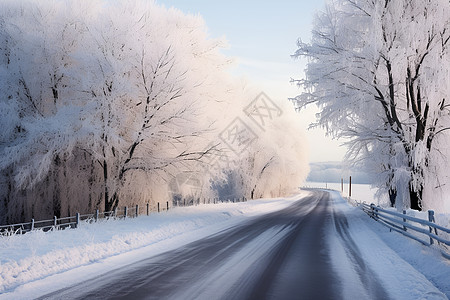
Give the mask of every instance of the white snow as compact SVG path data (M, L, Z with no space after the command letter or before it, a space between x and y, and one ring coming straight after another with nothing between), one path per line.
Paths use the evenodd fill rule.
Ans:
M437 249L425 246L400 234L393 232L389 232L389 229L369 218L360 209L350 206L336 191L333 198L335 210L344 213L348 221L349 235L356 245L365 264L376 273L383 286L394 299L446 299L450 292L450 261L443 258ZM347 270L353 266L348 257L348 250L336 234L330 234L329 238L333 248L337 251L332 258L337 271L340 275L353 274ZM341 277L346 279L344 291L354 294L354 288L362 286L355 283L358 278ZM364 290L360 294L364 299Z
M302 192L292 198L278 199L263 199L240 203L224 203L172 209L167 212L132 219L103 221L96 223L83 223L78 229L49 232L36 231L22 235L0 238L0 299L29 299L85 280L90 277L115 269L147 257L150 251L153 255L176 248L244 221L251 217L282 209L309 193Z
M171 296L171 299L213 299L218 298L218 295L223 295L237 285L236 279L242 277L247 269L254 265L258 264L262 256L278 241L282 240L289 231L281 228L274 227L257 236L253 241L240 250L228 261L222 265L219 264L216 270L203 279L201 283L193 285L186 290L182 290L182 294L176 294Z
M372 188L371 185L365 184L352 184L352 194L350 199L349 196L349 186L347 182L344 183L344 190L341 194L350 202L354 204L363 202L369 204L373 203L381 206L387 209L392 209L394 212L397 209L389 207L389 201L387 195L380 195L380 197L376 197L377 188ZM330 189L338 191L341 191L341 183L310 182L306 182L304 186L312 188ZM435 210L435 223L446 228L450 228L450 213L442 213ZM408 215L426 220L428 219L428 215L427 211L420 212L415 210L407 209L407 215Z
M358 184L352 183L351 190L351 198L356 201L361 202L380 204L388 204L388 200L387 196L382 196L380 200L376 196L377 188L373 188L367 184ZM326 189L330 189L338 191L341 191L341 184L334 182L329 183L323 182L311 182L307 181L304 186L306 187ZM342 196L348 197L349 193L349 186L348 182L344 182Z
M236 225L252 217L281 209L288 206L296 200L309 194L302 191L299 195L285 199L264 199L240 203L228 203L181 208L176 208L167 212L132 219L104 221L92 224L84 223L77 229L43 233L39 231L0 239L0 299L30 299L64 288L139 261L143 258L170 250ZM349 255L352 242L356 245L357 252L363 260L363 265L372 270L392 299L447 299L450 295L450 261L443 258L437 248L424 246L397 233L391 232L385 227L369 218L359 209L350 205L337 192L333 192L333 211L345 214L348 224L346 243L341 240L336 230L329 232L327 238L332 250L332 260L336 273L341 275L344 294L345 298L353 298L357 295L363 298L367 293L367 289L374 289L370 285L370 278L355 275L356 262ZM259 250L264 249L264 240L269 239L277 240L282 238L269 231L257 239L258 243L244 250L245 261L235 261L236 264L247 264L257 261ZM214 278L219 278L221 271L227 271L227 276L234 276L236 271L218 269ZM206 284L217 284L220 291L220 284L211 279ZM194 295L196 290L192 290L189 294ZM229 263L222 268L230 268Z

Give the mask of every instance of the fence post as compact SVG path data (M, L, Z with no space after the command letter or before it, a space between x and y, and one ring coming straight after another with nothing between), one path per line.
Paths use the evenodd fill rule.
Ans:
M100 210L96 209L95 220L97 222L99 218L99 211Z
M138 217L139 213L139 205L136 205L135 216L136 217Z
M167 212L169 209L169 202L168 201L166 202L167 206Z
M124 218L127 218L127 206L125 206L124 209Z
M343 179L341 176L341 192L342 194L344 190L343 185Z
M407 231L407 228L404 224L403 226L403 230L406 231ZM406 215L406 210L403 210L403 214ZM406 222L406 220L407 219L403 218L403 222Z
M113 213L114 218L116 218L117 214L117 208L118 207L114 208Z
M429 222L434 222L434 211L432 210L428 210L428 218ZM430 235L430 244L431 246L434 242L434 241ZM429 232L432 233L432 228L433 227L429 226Z
M149 204L147 201L146 208L146 213L148 217L149 215Z
M54 216L54 227L58 226L57 225L57 218L58 217Z
M31 231L34 230L34 222L35 224L34 217L31 221Z
M351 175L349 178L349 197L351 197L351 183L352 185Z
M79 228L78 227L80 223L80 213L77 212L76 215L76 221L75 228Z
M157 206L157 210L159 214L160 211L160 204L158 201Z

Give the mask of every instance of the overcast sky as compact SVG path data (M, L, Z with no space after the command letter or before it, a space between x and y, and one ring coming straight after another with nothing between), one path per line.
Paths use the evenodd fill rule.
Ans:
M299 37L305 41L309 41L315 11L324 7L324 0L274 1L237 0L221 1L195 0L160 0L156 2L167 7L175 7L186 13L201 15L205 21L211 37L216 38L224 37L228 41L229 47L222 52L237 59L237 65L233 70L234 74L245 77L251 82L257 84L271 99L280 100L295 96L300 93L299 89L290 83L290 78L302 78L305 61L294 60L290 57L296 51L296 42ZM316 129L307 131L310 147L310 161L314 162L325 161L340 161L346 150L339 146L340 142L326 138L324 130ZM312 108L298 114L306 129L313 120L316 109Z

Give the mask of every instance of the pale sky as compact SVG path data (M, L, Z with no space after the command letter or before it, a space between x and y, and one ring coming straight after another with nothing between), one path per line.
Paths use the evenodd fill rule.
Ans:
M290 83L290 78L302 78L306 61L295 60L290 56L296 51L296 42L298 38L309 42L313 19L316 10L323 8L325 0L273 1L239 0L219 1L197 0L157 0L156 2L165 6L178 8L183 12L202 16L208 28L210 38L226 38L229 48L223 50L223 53L236 59L238 65L232 70L233 74L244 77L250 82L255 84L260 88L272 99L279 101L298 95L301 91ZM325 137L325 133L322 129L307 130L307 135L309 142L311 162L330 161L341 161L345 152L338 141ZM315 119L316 108L312 107L299 113L299 118L306 129Z

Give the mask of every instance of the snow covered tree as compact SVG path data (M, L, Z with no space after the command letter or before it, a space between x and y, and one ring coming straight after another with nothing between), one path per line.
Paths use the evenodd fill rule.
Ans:
M4 130L0 134L0 198L6 208L0 215L0 220L19 221L33 217L41 218L68 215L78 212L87 213L98 207L109 211L121 205L143 204L148 201L165 201L169 199L169 182L180 173L193 173L201 186L198 197L216 193L210 179L224 178L224 172L220 169L204 172L210 158L223 155L225 148L218 139L220 132L239 114L244 118L243 110L249 99L241 85L226 72L231 61L218 52L223 42L208 38L204 22L199 16L188 16L174 9L167 9L149 1L62 0L58 1L25 0L20 2L9 0L0 3L0 125ZM251 188L253 195L279 194L300 183L307 173L303 158L297 162L299 176L290 175L287 161L295 161L298 150L282 152L278 145L272 145L271 137L279 135L272 130L255 148L251 148L239 159L248 163L233 170L243 185L233 192L242 195ZM282 177L272 180L264 165L270 161L271 172L285 170L291 181ZM285 135L280 145L291 138ZM273 159L261 153L269 153ZM245 168L255 166L249 171Z
M197 118L213 98L198 95L205 92L210 86L200 83L207 68L220 68L221 61L219 56L214 57L218 44L214 41L201 40L204 36L198 34L201 26L196 19L186 20L186 26L180 27L155 6L149 8L136 6L130 7L126 4L116 6L105 14L100 25L96 19L93 24L87 28L96 44L102 45L100 52L96 53L97 61L91 73L91 78L84 89L90 91L97 106L91 122L95 124L94 139L96 146L91 150L103 170L104 183L105 211L117 207L120 187L129 172L166 172L188 161L199 160L208 150L200 141L194 142L207 128L205 123L199 122ZM146 11L138 20L134 17L137 11ZM196 67L204 63L205 58L209 59L205 69ZM167 32L155 30L155 28L164 28ZM136 30L130 31L129 24ZM178 43L182 39L186 39L184 43ZM153 43L148 43L150 36Z
M289 195L296 191L301 183L305 180L308 172L308 153L305 146L307 143L303 134L303 130L293 106L287 99L266 99L266 103L260 102L262 93L249 91L240 96L243 100L237 110L230 114L229 124L238 126L235 133L242 132L242 137L233 137L237 145L240 139L243 145L240 152L227 148L223 140L219 141L219 147L223 148L222 155L221 169L213 178L213 186L228 195L244 196L248 199L254 199L268 197L279 197ZM258 122L253 119L249 113L255 105L259 107L254 116ZM239 116L239 122L233 121L234 116ZM226 127L232 129L233 125Z
M407 1L403 0L367 1L340 0L328 3L326 10L317 15L311 43L299 42L295 57L309 57L309 62L306 72L306 79L297 83L308 91L294 99L300 108L314 102L322 108L317 124L323 126L335 137L348 139L348 158L354 162L364 162L375 173L378 187L389 194L392 202L396 197L398 206L406 205L419 210L424 206L423 191L427 179L433 171L430 165L442 160L439 156L440 149L432 143L438 135L444 136L449 124L446 100L449 89L448 77L449 71L449 6L447 1Z
M5 203L17 202L20 190L36 192L35 187L45 190L54 185L47 181L55 181L55 197L61 202L61 189L67 190L63 201L82 202L88 199L70 199L75 195L68 190L88 190L88 194L102 195L105 211L117 207L122 188L126 184L128 194L121 196L133 202L142 190L148 189L148 178L154 178L155 174L166 180L179 169L198 161L210 150L208 136L212 120L207 114L216 102L226 97L226 91L214 85L222 78L229 61L218 52L220 41L208 39L202 19L195 16L186 16L175 10L169 10L146 1L108 4L103 1L60 1L56 3L33 1L6 1L1 3L1 85L0 108L2 112L1 124L4 129L0 142L2 181L9 191ZM88 188L80 175L61 183L61 176L66 177L73 161L90 161L94 170ZM31 217L29 212L22 213L29 204L23 203L14 209L22 210L21 217ZM57 212L51 209L47 214L61 215L61 207ZM86 168L72 171L81 175ZM60 167L64 172L53 172Z

